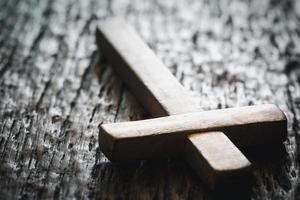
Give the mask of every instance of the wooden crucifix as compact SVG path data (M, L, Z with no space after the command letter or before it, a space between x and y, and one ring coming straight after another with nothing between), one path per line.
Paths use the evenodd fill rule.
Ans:
M99 140L101 150L110 160L115 161L180 156L186 159L207 185L212 189L227 179L233 179L241 176L249 171L251 164L237 147L243 147L282 142L286 139L287 131L287 122L284 114L276 105L263 105L207 111L203 111L196 105L195 101L150 49L140 38L134 30L120 18L112 18L102 22L98 27L96 32L97 44L116 72L143 106L152 116L157 118L138 121L107 124L102 125L100 129Z

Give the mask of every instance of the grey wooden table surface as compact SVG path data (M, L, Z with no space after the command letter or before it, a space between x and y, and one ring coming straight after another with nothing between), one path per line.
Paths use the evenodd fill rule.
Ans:
M142 119L148 116L124 86L102 57L95 44L95 29L97 22L110 16L122 16L130 23L179 80L199 101L199 105L205 110L265 103L275 103L286 113L288 120L288 138L281 153L272 150L267 156L258 156L265 152L255 151L249 155L254 164L253 181L249 193L243 198L258 199L300 199L299 149L300 93L300 1L237 1L204 1L190 0L168 1L113 0L75 1L1 0L0 5L0 199L209 199L214 198L213 192L208 191L186 163L179 160L158 160L111 164L99 150L98 139L98 125L104 123ZM229 198L233 199L236 193L229 193Z

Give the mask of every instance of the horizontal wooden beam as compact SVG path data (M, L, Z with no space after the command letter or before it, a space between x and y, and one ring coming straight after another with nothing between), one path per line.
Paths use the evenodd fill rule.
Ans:
M215 110L190 113L137 121L106 124L102 125L100 129L100 142L103 150L108 157L113 160L143 159L147 158L156 157L176 156L182 154L185 147L185 136L192 133L197 133L212 131L222 131L239 147L253 146L256 145L280 142L286 140L287 130L287 123L285 115L277 106L270 104L265 105L249 106L244 107Z

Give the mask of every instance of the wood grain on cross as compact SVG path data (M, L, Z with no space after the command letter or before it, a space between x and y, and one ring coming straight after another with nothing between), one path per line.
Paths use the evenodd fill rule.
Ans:
M97 43L102 52L116 71L142 104L152 116L160 118L131 122L127 122L102 125L99 136L100 148L109 159L114 160L147 159L145 158L181 156L185 158L207 184L211 188L229 179L242 176L249 171L251 164L235 145L239 147L270 143L281 142L286 139L287 129L286 117L282 111L274 105L264 105L208 111L202 111L190 95L155 55L139 37L132 28L119 18L114 18L102 22L97 29Z

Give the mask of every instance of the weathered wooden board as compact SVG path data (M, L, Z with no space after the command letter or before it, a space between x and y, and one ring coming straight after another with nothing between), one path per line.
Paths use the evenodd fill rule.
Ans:
M299 48L299 1L184 1L140 1L119 0L107 1L34 1L2 0L0 4L0 137L0 199L75 199L119 198L136 199L166 198L173 199L210 199L213 195L204 188L201 182L184 162L177 160L147 161L112 165L98 149L98 124L103 123L145 118L146 114L106 64L100 61L95 42L95 28L100 19L114 15L121 15L127 19L186 88L193 91L193 95L204 110L241 106L264 103L275 103L284 111L288 119L288 140L285 144L286 153L278 157L276 152L262 156L263 150L258 153L262 158L258 160L257 155L253 155L254 171L254 182L250 192L246 197L254 199L298 199L300 193L299 156L300 89Z

